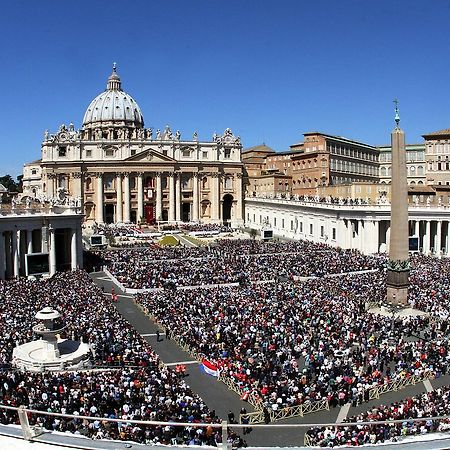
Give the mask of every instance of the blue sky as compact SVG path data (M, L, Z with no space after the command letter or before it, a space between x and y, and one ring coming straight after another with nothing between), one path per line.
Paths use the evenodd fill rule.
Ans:
M421 142L423 133L450 127L450 100L449 96L450 2L442 0L425 1L405 0L258 0L139 0L126 2L114 0L78 0L74 2L17 0L2 3L0 16L1 82L4 106L0 108L1 148L0 174L20 175L23 163L40 158L40 145L45 129L55 132L60 124L72 121L78 129L89 102L104 89L113 61L117 62L123 89L135 98L143 111L146 127L162 128L167 124L189 137L197 130L201 140L210 140L214 132L222 132L227 126L241 136L244 147L265 143L280 152L302 139L302 132L318 130L375 145L387 143L393 123L393 98L399 97L402 122L409 143Z

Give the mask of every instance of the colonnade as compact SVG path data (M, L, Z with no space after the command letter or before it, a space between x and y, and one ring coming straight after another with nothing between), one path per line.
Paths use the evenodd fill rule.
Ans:
M347 249L355 249L367 254L375 253L379 251L389 251L390 235L390 205L341 205L314 203L304 204L284 199L267 199L250 197L245 199L246 219L246 227L260 229L267 226L273 229L274 235L294 239L305 239ZM434 255L440 257L450 257L450 208L440 206L435 208L425 207L414 207L409 210L409 237L418 237L418 250L410 249L428 255Z
M426 255L434 254L438 256L445 256L450 257L450 243L449 239L450 225L450 220L432 220L427 219L425 220L416 220L410 221L410 227L414 232L409 234L419 238L419 247L422 253Z
M347 248L354 248L366 253L373 253L378 252L382 244L386 244L386 251L389 251L390 233L390 220L375 220L349 219L340 221L340 246ZM423 220L417 220L411 219L409 222L409 237L417 237L419 241L419 252L425 255L445 256L450 258L450 242L449 238L450 228L450 220L433 220L429 219Z
M58 260L62 261L60 269L76 269L83 266L83 253L80 221L77 226L68 227L62 224L60 229L47 222L38 227L35 223L27 225L21 216L21 225L13 224L10 220L6 223L0 222L0 279L4 279L27 275L26 254L48 253L48 272L50 276L54 275L58 268ZM64 261L70 254L70 261L66 265ZM56 234L61 234L63 239L57 240Z

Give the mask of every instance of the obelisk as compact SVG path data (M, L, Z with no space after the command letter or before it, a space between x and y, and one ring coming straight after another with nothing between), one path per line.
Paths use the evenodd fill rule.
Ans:
M408 306L407 297L409 282L409 252L408 201L406 156L405 143L405 137L404 133L399 126L400 119L398 109L398 101L395 100L395 116L396 128L391 132L392 166L391 171L392 175L391 180L391 209L390 232L389 257L387 277L387 299L388 303Z

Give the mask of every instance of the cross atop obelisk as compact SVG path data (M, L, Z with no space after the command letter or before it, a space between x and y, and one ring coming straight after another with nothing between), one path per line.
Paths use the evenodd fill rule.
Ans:
M409 283L409 253L408 200L407 175L405 141L405 136L403 131L399 126L400 119L397 99L395 99L395 118L396 126L391 135L392 160L391 195L391 214L390 229L389 258L387 280L387 298L388 302L394 304L407 305L407 295Z
M399 102L398 99L394 99L393 102L395 105L395 116L396 128L399 128L400 119L398 105Z

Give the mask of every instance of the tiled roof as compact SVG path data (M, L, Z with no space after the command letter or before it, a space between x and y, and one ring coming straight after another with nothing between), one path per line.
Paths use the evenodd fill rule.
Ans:
M433 132L425 134L422 136L424 137L441 136L450 135L450 128L448 128L446 129L440 130Z
M242 153L245 153L255 151L269 153L275 153L275 150L274 150L266 145L265 144L261 144L261 145L254 146L249 148L243 149Z

